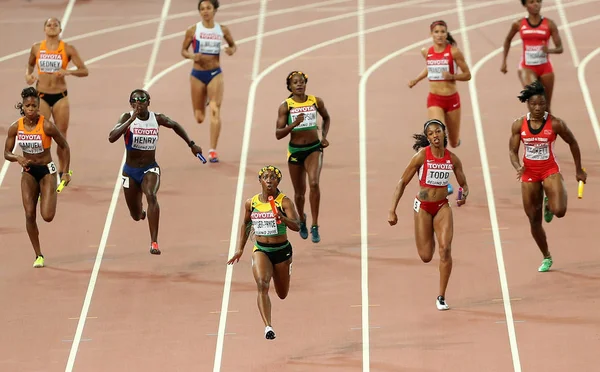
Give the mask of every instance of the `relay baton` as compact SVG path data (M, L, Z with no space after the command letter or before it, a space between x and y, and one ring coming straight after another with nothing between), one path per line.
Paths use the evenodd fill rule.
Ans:
M56 190L57 193L61 193L64 188L66 185L64 179L63 182L62 180ZM71 171L69 171L68 174L71 175L74 173Z
M583 197L584 186L584 182L583 181L579 181L578 186L578 199L582 199ZM583 168L584 173L585 172L585 168Z
M278 213L277 209L276 208L274 200L272 196L270 196L269 195L268 200L271 206L273 214L277 217ZM277 224L281 224L281 220L279 219L277 219Z
M201 153L197 153L196 156L201 160L204 165L207 161Z
M462 199L463 192L463 188L461 187L459 187L457 198L457 204L460 208L460 204L458 204L458 201Z

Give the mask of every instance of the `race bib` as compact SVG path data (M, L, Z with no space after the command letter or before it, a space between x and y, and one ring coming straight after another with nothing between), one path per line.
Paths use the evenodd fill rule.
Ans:
M57 172L57 170L56 166L54 162L51 162L47 164L47 167L51 175Z
M257 217L252 219L253 227L256 235L263 236L270 236L277 235L278 231L277 230L277 224L275 219L273 216L272 212L267 213L259 213L265 215L271 214L271 218L261 218Z
M62 56L58 54L51 54L41 53L38 62L39 68L41 72L46 73L54 73L59 71L62 67Z
M525 51L525 64L531 66L540 65L544 64L548 62L547 54L542 51L542 46L529 46Z
M549 152L549 148L547 144L543 144L545 145L537 146L525 146L525 155L526 159L530 160L539 161L548 160L550 155Z
M290 109L290 115L292 124L300 114L304 112L304 118L303 122L294 128L294 130L312 128L317 126L317 113L316 108L311 106L312 107L306 107L294 108Z
M420 209L420 207L421 201L416 198L414 200L413 207L414 211L418 213Z
M436 186L446 186L449 182L452 171L448 170L436 170L428 169L425 183L429 185Z
M17 137L17 141L19 145L24 153L33 154L39 154L44 152L43 144L42 135L37 133L27 134L22 132L18 132Z
M428 79L431 80L444 80L443 73L444 72L450 72L450 69L448 64L445 64L441 65L429 65L427 66L428 74Z
M220 35L211 33L205 33L201 32L199 40L198 39L199 45L199 52L203 54L210 54L217 55L220 53L222 40Z
M133 135L132 142L132 148L139 150L155 150L157 145L158 137L158 128L144 128L136 127L131 130Z

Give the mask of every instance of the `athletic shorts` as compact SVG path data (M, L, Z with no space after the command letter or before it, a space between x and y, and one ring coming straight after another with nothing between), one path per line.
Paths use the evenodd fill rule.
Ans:
M532 71L536 74L537 77L540 77L544 75L549 74L553 72L553 67L551 62L549 61L546 63L539 65L535 65L529 66L524 64L524 60L519 63L519 69L528 69Z
M191 74L194 77L202 82L206 85L207 85L211 82L214 77L221 73L222 73L222 71L220 67L217 68L212 70L202 70L192 69Z
M130 166L125 164L123 168L123 188L129 188L129 179L132 179L136 184L141 185L144 177L146 173L151 172L156 174L160 177L160 168L156 162L154 162L144 167L136 168Z
M444 96L431 93L428 94L427 101L427 108L432 107L438 107L442 108L446 112L450 112L458 109L461 107L460 102L460 96L458 92L448 96Z
M304 145L298 145L288 144L288 150L287 157L288 163L296 164L300 165L304 163L305 159L312 153L316 151L323 152L323 150L320 139L315 142Z
M521 177L521 182L533 182L535 183L542 182L548 177L552 175L561 172L557 163L551 166L533 170L530 168L525 167L525 169Z
M40 92L38 94L39 98L40 98L46 102L50 107L52 107L59 101L63 98L68 96L68 91L66 90L63 92L59 93L51 94Z
M54 162L51 162L45 165L31 165L26 168L22 168L22 172L27 173L33 176L35 180L39 183L45 176L49 174L53 174L57 172L56 166Z
M417 196L414 201L413 207L414 211L418 213L421 209L428 213L433 217L435 217L441 208L445 205L449 203L447 198L433 202L429 201L420 201Z
M288 241L281 243L261 243L257 241L254 246L253 252L259 251L265 253L268 257L272 264L275 265L286 261L292 258L293 254L292 244Z

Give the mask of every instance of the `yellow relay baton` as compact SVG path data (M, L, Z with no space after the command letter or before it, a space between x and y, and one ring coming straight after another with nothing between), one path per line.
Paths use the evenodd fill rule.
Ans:
M56 193L61 193L63 189L66 185L64 179L63 182L62 180L56 190L58 192ZM71 177L73 173L73 172L71 169L68 173Z
M578 184L578 199L582 199L583 197L584 186L584 182L583 181L579 181ZM585 172L585 168L582 168L584 172Z

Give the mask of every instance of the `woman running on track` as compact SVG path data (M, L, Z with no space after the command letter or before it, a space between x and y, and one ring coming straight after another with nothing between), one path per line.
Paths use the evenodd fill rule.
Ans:
M307 174L310 191L309 196L312 218L311 239L314 244L320 242L320 238L318 221L320 202L320 179L323 157L323 149L329 146L327 138L330 125L330 117L322 98L306 94L307 75L299 71L293 71L286 77L286 87L291 93L289 97L279 105L276 129L276 137L279 141L290 134L287 158L290 176L294 189L294 198L300 218L300 236L304 239L308 239L308 233L306 221L307 216L304 212ZM319 139L318 128L318 119L317 112L322 118L321 140Z
M560 136L569 146L574 160L576 173L576 180L586 182L587 175L582 168L580 150L576 138L563 120L547 112L547 101L543 85L538 80L523 89L518 99L522 102L527 102L528 113L512 123L510 142L509 146L511 163L517 171L517 179L520 179L524 210L529 220L531 233L543 256L543 261L538 271L547 272L554 262L548 247L545 231L542 225L542 213L547 222L551 221L554 216L561 218L566 214L567 206L567 192L554 152L556 138ZM518 155L521 141L524 146L523 165L520 164Z
M26 219L26 229L36 256L33 267L37 268L44 267L44 257L40 248L39 233L36 218L38 199L40 202L40 213L45 222L50 222L55 218L57 199L56 187L57 181L57 168L52 159L51 148L53 138L64 155L64 164L67 168L70 163L70 150L66 139L52 122L40 113L40 101L37 90L32 87L21 90L22 101L15 106L21 113L22 117L9 126L5 145L4 158L11 162L17 162L22 166L21 186L22 198ZM69 173L63 173L60 179L67 184L71 181ZM16 144L21 148L23 156L16 155L12 152Z
M413 203L414 215L415 236L418 253L423 262L427 263L432 260L435 249L434 232L439 245L440 265L439 263L440 279L439 295L436 300L436 306L438 310L445 310L450 309L445 299L446 291L452 268L451 244L453 237L453 215L449 204L447 186L453 172L463 191L461 199L457 201L458 206L465 204L469 191L466 178L460 159L446 148L448 141L445 131L445 125L437 119L430 119L425 123L423 133L413 135L417 142L412 146L417 152L412 158L396 187L393 197L392 205L389 211L388 222L392 226L398 222L396 211L399 201L403 194L406 187L418 171L420 190Z
M252 256L252 268L258 291L257 303L263 321L265 325L265 339L275 339L275 333L272 327L271 316L271 302L268 292L272 278L278 297L283 300L288 296L292 269L293 253L292 246L287 237L286 229L289 228L294 231L298 231L300 227L297 213L293 202L284 194L279 191L278 186L282 177L282 172L275 166L264 166L258 174L262 192L245 201L245 212L239 236L238 245L234 255L228 260L227 264L232 265L239 261L243 254L244 248L252 230L255 238ZM269 198L272 197L278 214L274 214Z
M507 74L507 59L512 40L518 32L522 40L522 52L518 70L518 75L522 85L524 87L539 79L544 86L547 99L547 109L549 113L555 77L552 64L548 54L563 54L563 48L561 38L557 27L554 21L540 15L541 6L542 0L521 0L522 5L527 9L528 17L521 18L513 22L504 42L503 57L501 72ZM548 42L551 37L556 48L551 49Z
M161 126L171 129L185 141L194 155L202 154L202 149L191 140L182 126L165 115L160 113L156 113L148 110L150 103L150 95L146 90L136 89L130 95L129 101L133 110L122 114L117 124L109 135L109 140L112 144L123 135L127 154L126 160L122 173L122 183L125 197L131 216L135 221L144 220L147 212L143 210L142 195L146 196L148 207L147 213L151 240L150 254L161 255L158 245L158 234L160 210L157 199L157 195L160 185L160 168L156 161L155 155L159 136L159 127Z
M49 18L44 24L45 40L35 43L31 48L25 78L27 84L31 85L37 80L36 87L41 99L40 104L40 112L44 117L53 119L56 125L66 140L69 125L70 109L65 76L88 77L88 69L74 46L59 39L62 30L60 21L56 18ZM57 148L59 178L70 171L67 166L65 148ZM67 70L70 61L76 66L75 70ZM33 72L37 65L37 79Z
M426 61L426 66L414 80L409 81L409 88L413 87L422 80L427 77L430 83L430 91L427 99L428 119L437 119L447 124L449 145L457 148L460 144L460 135L461 113L460 97L457 88L456 81L469 81L471 77L470 70L460 49L456 46L456 42L448 31L446 22L442 20L431 22L430 29L434 44L428 48L423 48L421 52ZM462 72L458 74L458 67Z
M190 27L186 31L182 47L181 54L184 58L194 60L190 78L192 104L196 121L199 125L204 121L206 105L210 106L211 113L210 126L210 140L209 161L214 163L219 161L217 151L216 151L221 128L221 117L220 112L224 91L224 79L220 64L220 55L222 39L226 41L228 45L224 50L230 57L238 50L228 27L214 21L215 14L219 6L219 0L200 0L197 7L203 20ZM193 42L193 48L191 52L187 50Z

